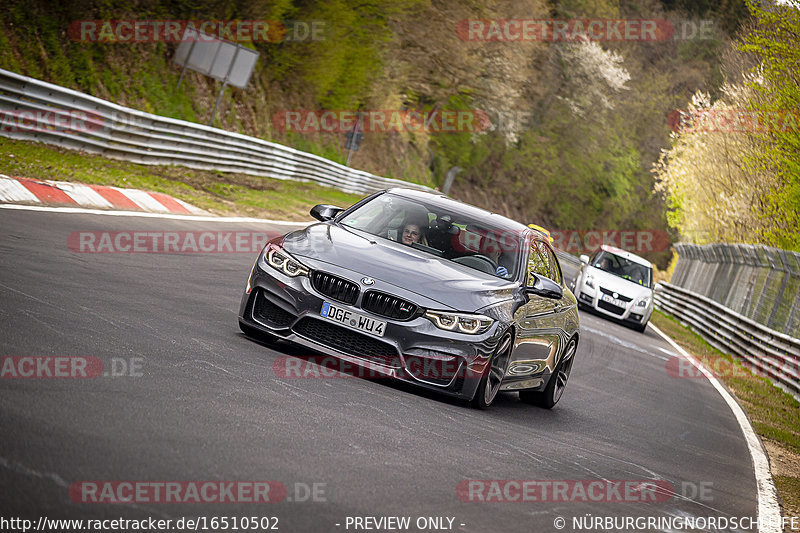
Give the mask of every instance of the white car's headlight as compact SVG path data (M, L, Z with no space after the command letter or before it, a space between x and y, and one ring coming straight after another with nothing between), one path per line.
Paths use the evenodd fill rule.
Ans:
M592 275L588 275L584 281L585 285L591 288L595 288L594 285L594 280Z
M479 334L484 332L493 324L493 319L483 315L466 314L445 312L441 311L427 311L424 316L431 320L435 326L441 329L449 331L456 331L467 334Z
M264 256L267 263L273 268L288 276L293 277L304 275L308 275L309 269L301 263L295 259L278 245L270 243L265 247Z
M647 307L649 304L651 299L648 295L644 297L640 297L636 302L636 306L639 307Z

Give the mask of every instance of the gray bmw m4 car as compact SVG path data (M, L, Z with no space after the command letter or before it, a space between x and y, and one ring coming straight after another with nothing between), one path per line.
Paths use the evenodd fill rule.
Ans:
M470 401L478 408L487 408L501 391L518 391L520 400L550 409L559 401L569 378L579 340L579 321L576 299L564 283L561 267L545 235L512 220L443 196L407 189L391 189L374 193L347 209L318 204L310 212L319 222L269 241L254 263L241 303L238 323L245 334L272 340L283 339L380 375L390 377Z

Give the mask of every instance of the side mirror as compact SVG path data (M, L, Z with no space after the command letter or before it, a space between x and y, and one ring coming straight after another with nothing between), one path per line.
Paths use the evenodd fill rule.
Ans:
M531 294L550 299L561 299L563 296L563 291L560 285L547 278L536 275L534 275L534 283L532 287L526 287L526 294Z
M588 255L584 254L583 254L581 255L580 255L579 259L582 264L587 264L589 263L589 259Z
M311 216L320 221L324 222L332 219L339 213L344 209L335 206L324 204L319 204L315 206L310 210Z

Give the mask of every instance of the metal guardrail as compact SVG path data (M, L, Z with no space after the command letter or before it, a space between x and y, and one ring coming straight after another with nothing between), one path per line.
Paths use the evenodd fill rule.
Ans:
M656 307L690 325L692 329L713 346L726 353L737 356L752 370L765 375L782 385L796 397L800 394L800 340L769 328L720 304L712 299L692 291L667 283L661 283L656 286L654 298Z
M242 173L273 178L315 182L355 194L366 194L389 187L407 187L430 191L428 187L395 179L381 177L345 166L315 155L256 138L190 122L160 116L125 107L76 91L0 69L0 110L4 115L10 113L17 118L14 128L4 124L0 129L0 135L25 140L32 140L148 165L182 165L190 168Z
M143 164L160 165L179 165L199 169L242 173L273 178L315 182L355 194L367 194L387 187L408 187L431 191L426 187L399 180L381 177L347 167L318 156L259 139L198 124L151 114L122 106L76 91L0 69L0 110L17 116L17 127L0 127L0 135L27 140L33 140ZM800 393L800 341L764 326L698 293L668 284L662 284L654 297L659 308L690 324L711 344L726 352L736 354L757 369L786 386L796 394ZM78 124L55 125L54 114L71 119L78 116ZM557 253L561 260L577 266L578 260L569 254ZM687 267L677 274L685 278L696 269ZM790 308L788 323L793 321L796 304ZM687 248L684 252L690 259L698 251ZM748 285L750 295L756 288L757 280ZM777 306L772 308L771 319L776 315ZM762 288L769 283L761 282Z
M557 249L555 249L555 253L560 262L569 264L576 267L579 267L581 263L580 264L580 259L571 254Z

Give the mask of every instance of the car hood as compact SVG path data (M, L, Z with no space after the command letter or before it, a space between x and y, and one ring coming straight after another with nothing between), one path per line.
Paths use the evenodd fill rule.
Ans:
M350 228L345 228L332 223L317 223L285 236L283 245L286 251L299 258L308 258L335 265L355 272L354 282L362 276L367 276L437 302L454 310L471 312L500 301L511 299L515 283L492 276L392 241Z
M634 299L645 296L652 296L652 289L640 285L604 271L590 266L591 273L596 281L604 288L620 294Z

